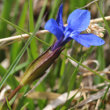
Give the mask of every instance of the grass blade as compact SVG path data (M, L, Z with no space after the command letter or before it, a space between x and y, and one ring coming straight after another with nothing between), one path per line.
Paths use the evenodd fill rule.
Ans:
M9 84L12 89L13 89L17 87L19 83L18 82L15 78L15 77L11 75L8 79L7 82L8 86ZM0 76L2 77L6 74L7 70L0 65Z
M33 32L34 30L34 24L33 11L33 3L32 5L33 1L31 0L29 0L29 28L30 32ZM34 37L32 41L31 40L30 49L32 50L30 50L32 54L33 59L37 58L38 56L38 51L37 47L36 40Z
M110 82L110 80L109 80L105 78L95 71L85 65L84 66L81 62L80 65L80 66L84 67L84 68L98 76L104 80L108 82ZM78 61L70 56L68 56L64 54L63 55L72 60L76 62L76 63L80 63Z
M7 105L9 109L9 110L13 110L11 108L11 104L10 106L8 99L6 98Z
M77 74L79 68L80 62L81 64L82 58L79 63L78 64L78 65L75 69L70 79L69 83L68 92L68 97L69 95L69 94L72 89L74 85L76 80Z
M96 5L104 21L105 26L108 31L110 37L110 29L108 24L107 21L106 21L102 11L100 7L99 7L97 2L96 1Z
M11 58L11 60L10 58L11 62L12 63L21 49L23 44L23 42L21 41L19 42L17 42L12 45L11 50L11 56L10 54ZM27 14L28 2L25 2L25 3L22 10L18 24L19 27L24 28L26 17ZM20 35L21 31L19 30L17 30Z
M9 20L10 16L10 14L14 0L10 0L10 2L9 2L6 0L4 0L3 11L2 9L1 17L2 17ZM5 36L9 34L6 32L7 30L7 23L3 21L0 21L0 38L5 37L7 37Z

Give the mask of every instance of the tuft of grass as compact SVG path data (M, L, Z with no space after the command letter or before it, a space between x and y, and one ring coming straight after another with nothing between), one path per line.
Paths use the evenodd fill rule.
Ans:
M26 50L30 43L33 38L38 30L39 30L42 18L43 14L44 13L47 1L48 0L46 0L40 14L37 22L36 25L34 32L32 34L25 44L25 45L17 56L13 63L11 65L7 72L2 79L0 83L0 90L1 88L11 74L12 71L16 66L19 62L22 56Z

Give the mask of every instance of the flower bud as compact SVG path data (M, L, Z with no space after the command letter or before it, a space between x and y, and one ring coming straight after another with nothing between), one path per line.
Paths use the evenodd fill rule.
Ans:
M24 85L32 83L32 82L40 77L44 74L45 74L45 72L55 60L60 54L62 50L61 47L57 48L56 50L52 51L50 47L45 53L44 53L32 62L27 69L24 74L20 83L22 85Z

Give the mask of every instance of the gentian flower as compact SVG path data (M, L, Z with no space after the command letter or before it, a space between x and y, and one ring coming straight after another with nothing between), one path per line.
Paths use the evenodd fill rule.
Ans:
M90 17L90 12L87 10L85 10L77 9L70 14L67 20L67 26L64 26L62 17L63 11L63 4L61 4L58 12L57 18L56 20L52 19L48 20L46 24L45 25L45 29L47 30L56 36L57 40L55 44L53 45L52 50L54 50L59 47L62 46L63 46L69 41L73 39L82 45L86 47L95 46L99 46L104 44L105 42L104 40L97 36L91 33L83 34L81 34L81 32L86 30L88 28L90 21L91 15Z

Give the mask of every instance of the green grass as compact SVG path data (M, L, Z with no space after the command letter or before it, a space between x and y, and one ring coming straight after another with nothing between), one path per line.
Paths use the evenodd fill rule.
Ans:
M15 41L15 42L7 46L6 49L0 50L0 61L2 61L7 58L8 58L10 64L8 68L4 68L0 63L0 90L2 90L6 85L10 86L12 90L18 86L19 82L16 78L16 76L19 80L21 78L20 73L26 72L25 71L29 64L48 48L52 45L55 40L55 36L49 33L41 36L36 37L35 35L42 27L41 25L51 18L56 18L57 14L58 8L60 5L61 1L59 0L51 0L53 1L46 0L41 4L39 3L39 7L41 5L42 8L37 7L37 11L40 10L37 14L37 20L33 8L33 0L30 0L26 1L21 5L19 0L10 0L10 2L6 2L8 1L6 0L2 3L3 8L1 12L0 19L0 38L3 38L11 36L20 34L27 33L30 37L26 40ZM102 75L103 74L99 74L99 72L104 70L108 65L107 64L107 54L105 49L105 45L98 47L91 47L87 49L84 50L82 46L79 45L75 42L71 41L66 45L64 50L60 56L51 67L48 71L49 73L47 77L40 83L34 91L35 92L39 91L43 92L48 91L60 94L67 92L69 97L69 95L71 90L75 90L75 89L79 90L81 89L81 85L82 83L88 86L89 88L89 84L84 82L85 81L89 82L88 79L91 78L92 84L92 86L107 82L110 82L110 81L106 74ZM39 108L41 110L49 103L49 99L39 99L29 98L23 95L26 93L31 89L31 87L35 85L38 80L29 85L25 86L21 89L19 93L21 97L19 99L16 95L15 98L19 100L16 106L16 110L23 110L26 108L30 110L34 110ZM63 15L64 13L63 19L65 20L69 14L70 13L74 10L78 8L80 8L86 5L93 0L73 0L65 1L67 0L62 0L64 3L64 9ZM64 104L57 107L56 110L63 110L71 108L76 105L81 101L85 99L82 96L72 105L75 96L74 96ZM104 17L105 16L102 10L103 6L102 5L104 1L102 0L101 1L95 4L94 2L94 4L97 8L98 13L100 14L104 21L105 27L109 35L110 35L110 33L109 22L106 21ZM87 66L83 64L83 61L89 60L87 59L91 60L94 59L98 61L100 65L99 70L95 71L90 67ZM109 84L108 87L105 92L101 100L101 102L99 106L100 109L105 109L107 102L107 94L109 90ZM81 66L93 74L88 76L84 77L82 73L87 73L80 70L79 66ZM10 101L7 100L7 104L9 109L13 109L12 102L14 106L15 102L15 99L14 99ZM78 64L76 67L72 65L68 59L70 59ZM85 95L92 95L95 93L91 91ZM71 50L71 57L70 55L69 57L67 53ZM13 26L12 30L8 28L9 24L12 28ZM104 88L102 87L97 89L99 89L99 91ZM109 39L107 35L104 39ZM90 7L87 7L90 11ZM99 16L97 13L95 16ZM108 45L110 44L107 41ZM98 101L94 101L95 103ZM32 34L29 33L31 32ZM109 58L108 61L109 63Z
M6 98L7 105L9 110L13 110L11 108L11 104L10 106L8 99Z
M14 0L10 0L9 4L7 1L8 0L4 0L3 4L3 8L1 13L1 17L2 17L9 20L11 11L12 10L12 6L14 2ZM0 26L1 24L0 29L0 38L1 38L5 37L9 35L8 32L7 27L7 23L3 21L0 21ZM7 32L6 33L6 31L7 31Z
M11 48L11 54L10 52L11 56L10 54L11 58L11 63L12 63L20 51L22 47L23 43L23 41L14 43L13 44ZM24 28L26 19L28 6L28 2L25 2L25 3L22 10L18 23L18 25L20 28ZM21 34L22 32L19 30L17 30L17 34Z
M32 32L34 31L34 20L33 9L33 5L32 2L33 4L32 0L29 0L29 31ZM30 50L32 54L32 58L34 59L37 58L39 54L38 55L38 51L37 42L35 38L33 38L31 42L30 47L31 50Z
M7 72L4 76L0 83L0 89L4 83L11 74L12 71L16 66L19 62L19 61L26 50L32 39L35 35L35 34L39 29L41 22L43 14L45 10L45 7L47 2L46 0L44 7L43 7L41 12L37 23L34 31L30 38L28 39L25 45L17 56L16 58L10 67Z

